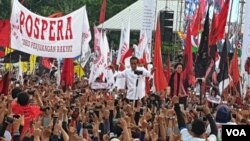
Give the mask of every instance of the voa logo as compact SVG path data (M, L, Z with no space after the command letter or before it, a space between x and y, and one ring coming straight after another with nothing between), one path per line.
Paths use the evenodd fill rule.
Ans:
M246 133L244 129L238 130L240 129L226 129L226 131L228 136L234 135L232 136L246 136Z

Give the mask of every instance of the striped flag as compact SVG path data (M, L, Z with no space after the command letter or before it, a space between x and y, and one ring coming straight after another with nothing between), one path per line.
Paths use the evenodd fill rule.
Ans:
M128 22L127 27L122 30L121 31L120 43L118 53L117 60L117 64L119 65L123 59L125 55L129 49L130 37L130 16Z

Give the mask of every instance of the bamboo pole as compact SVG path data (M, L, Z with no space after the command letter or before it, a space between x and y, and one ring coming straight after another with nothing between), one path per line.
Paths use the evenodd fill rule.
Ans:
M229 16L228 29L227 33L228 31L225 42L227 42L228 41L230 36L229 37L230 29L231 25L230 27L231 22L232 12L233 4L233 0L231 0L230 12ZM228 74L229 72L229 68L230 62L228 56L228 49L226 53L227 53L227 57L228 69L227 67L228 70ZM223 95L224 85L224 81L223 79L222 86L222 93ZM223 78L225 74L224 73L223 71ZM231 89L230 87L230 91L231 93ZM224 71L224 68L223 69Z

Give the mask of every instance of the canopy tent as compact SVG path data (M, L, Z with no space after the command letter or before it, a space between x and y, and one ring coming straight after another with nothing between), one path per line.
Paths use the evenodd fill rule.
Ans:
M111 30L121 30L122 24L123 22L126 23L128 22L128 17L130 13L130 22L131 20L130 28L131 30L138 31L140 30L142 26L143 10L143 0L139 0L134 3L109 19L102 24L98 25L98 28L101 28ZM181 27L183 27L183 23L184 22L180 22L180 14L181 4L178 0L167 0L169 1L163 0L158 0L157 3L157 11L156 9L157 14L162 10L174 11L174 15L173 30L174 32L178 31L179 25L181 23ZM181 21L183 21L184 17L184 10L182 10L182 16ZM178 11L178 7L179 5L179 10ZM184 4L181 5L184 6Z

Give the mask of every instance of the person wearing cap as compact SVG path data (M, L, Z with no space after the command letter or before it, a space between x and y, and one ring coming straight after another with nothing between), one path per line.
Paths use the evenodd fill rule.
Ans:
M231 123L232 117L232 115L230 109L227 105L219 105L217 108L216 116L215 117L216 125L218 129L218 141L219 141L223 140L221 139L222 131L222 125L236 125L236 123L232 122ZM206 131L206 133L209 133L207 134L211 133L211 128L210 126L212 125L209 125Z

